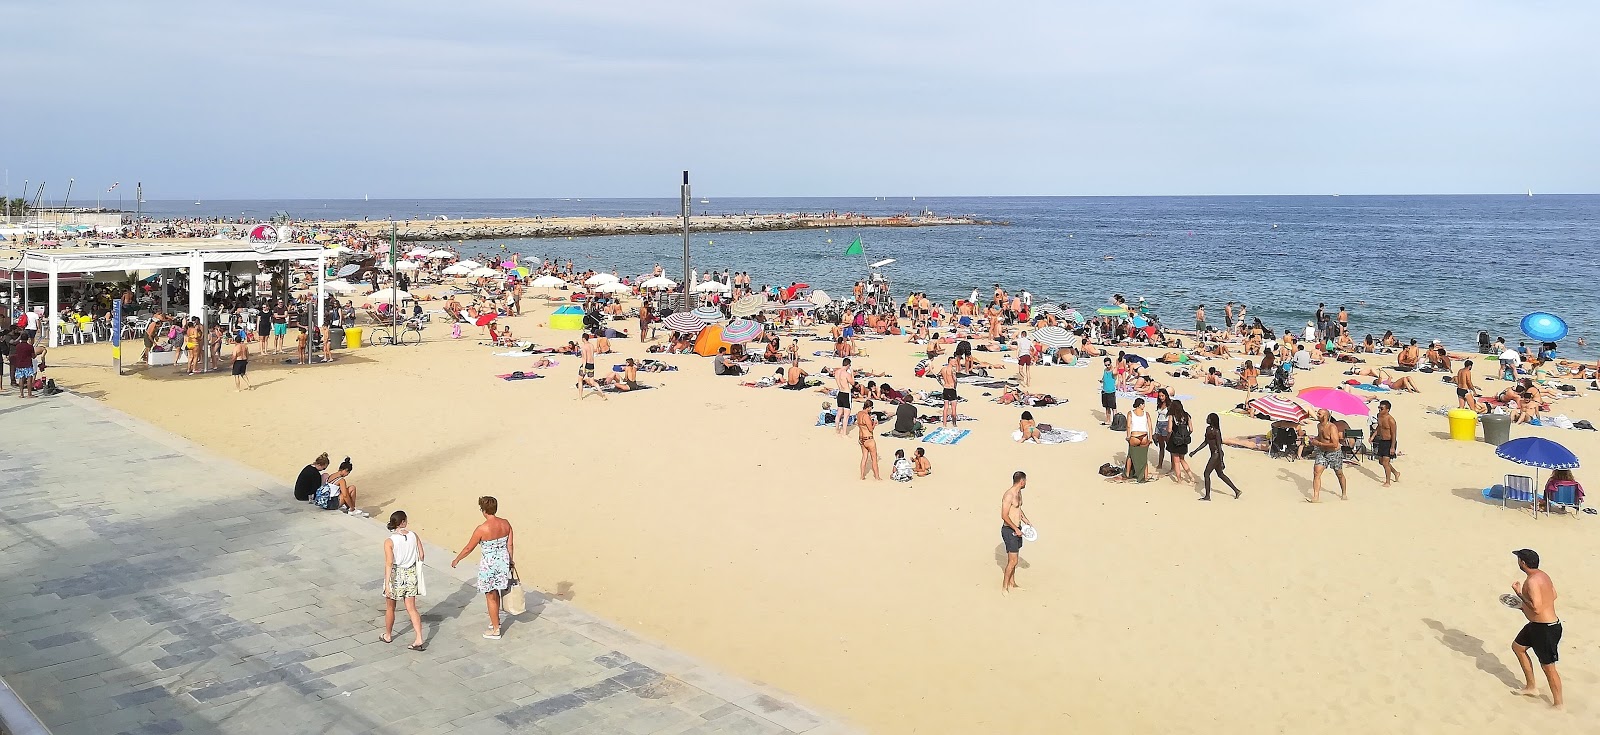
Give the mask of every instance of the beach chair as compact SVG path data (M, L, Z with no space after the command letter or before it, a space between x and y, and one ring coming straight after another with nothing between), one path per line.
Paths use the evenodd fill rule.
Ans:
M1343 438L1343 448L1346 454L1355 459L1358 463L1371 456L1370 448L1364 443L1365 429L1346 429Z
M1530 504L1533 514L1537 517L1539 496L1535 493L1533 479L1527 476L1507 474L1504 479L1502 497L1502 508L1509 507L1509 502L1524 502Z
M1579 503L1577 495L1579 485L1575 482L1560 482L1555 485L1553 494L1546 498L1547 502L1547 514L1549 505L1557 505L1571 508L1575 511L1579 510Z
M1268 457L1277 458L1286 457L1293 461L1297 460L1300 454L1299 439L1294 427L1271 427Z

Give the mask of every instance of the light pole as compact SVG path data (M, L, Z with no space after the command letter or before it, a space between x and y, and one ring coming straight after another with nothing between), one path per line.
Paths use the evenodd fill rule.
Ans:
M691 290L694 285L691 280L690 247L691 190L689 182L689 172L685 170L683 174L681 189L681 208L683 223L684 268L684 287L682 305L682 309L687 311L690 307L690 296Z

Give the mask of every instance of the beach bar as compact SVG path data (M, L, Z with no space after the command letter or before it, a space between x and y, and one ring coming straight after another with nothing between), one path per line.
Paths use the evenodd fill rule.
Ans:
M334 254L321 244L211 239L91 239L86 246L67 248L24 250L12 269L23 274L16 279L39 277L48 284L49 345L53 347L59 344L61 329L60 319L59 286L64 274L83 274L188 268L188 315L206 322L204 276L208 265L304 260L317 262L317 323L324 321L327 259Z

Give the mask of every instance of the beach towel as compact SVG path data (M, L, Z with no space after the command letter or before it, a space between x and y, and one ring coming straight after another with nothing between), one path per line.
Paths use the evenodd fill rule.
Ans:
M918 420L926 424L938 424L941 420L941 416L925 415L919 415ZM963 421L972 422L977 420L976 418L957 413L956 421Z
M602 388L603 392L610 394L620 394L635 393L656 388L653 386L640 383L637 387L625 391L620 389L615 384L607 384Z
M1357 389L1369 392L1388 392L1392 389L1384 386L1363 383L1359 383L1352 386Z
M534 353L522 350L518 350L514 351L493 353L494 356L501 357L518 357L525 358Z
M996 379L986 375L965 375L957 378L957 384L981 384L999 382L1003 383L1008 381L1001 380L997 381ZM938 378L937 374L931 377Z
M970 430L961 429L939 428L928 433L922 438L922 442L943 445L952 445L956 444L970 434Z
M1038 443L1046 445L1081 442L1087 440L1087 433L1078 431L1058 429L1053 429L1049 432L1041 431ZM1013 441L1021 441L1022 433L1019 429L1012 432Z
M545 378L545 375L534 373L526 373L519 375L513 373L509 374L498 375L497 377L507 381L524 380L538 379Z

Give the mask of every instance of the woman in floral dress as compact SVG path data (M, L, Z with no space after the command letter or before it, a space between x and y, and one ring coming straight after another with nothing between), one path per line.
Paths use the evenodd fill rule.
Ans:
M386 569L383 591L386 599L385 631L381 639L385 644L392 641L397 604L403 604L414 628L414 642L407 647L415 652L424 650L423 630L416 598L423 593L420 567L424 554L419 537L407 527L407 513L398 510L392 513L388 525L390 535L384 542Z
M496 498L489 496L479 497L478 505L484 517L484 522L476 527L469 542L451 563L452 569L475 549L480 551L480 560L477 584L478 588L486 597L490 627L482 636L487 639L498 640L502 637L499 616L502 592L510 587L513 550L513 532L510 523L496 516L498 505Z

